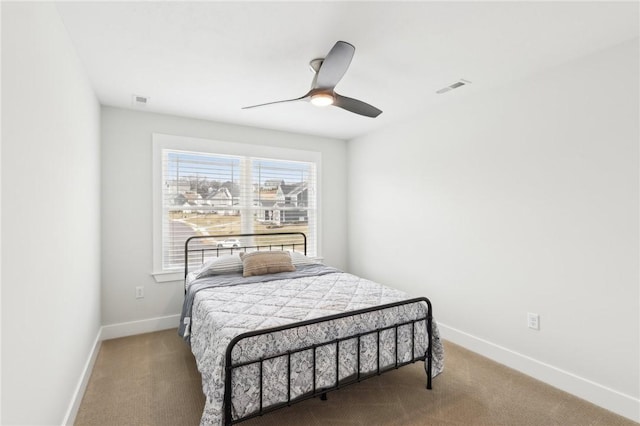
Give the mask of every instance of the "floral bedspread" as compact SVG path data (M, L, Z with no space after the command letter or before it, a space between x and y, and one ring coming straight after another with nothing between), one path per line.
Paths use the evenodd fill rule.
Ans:
M405 293L347 273L335 272L324 275L200 289L194 296L191 314L191 346L200 372L206 401L200 425L223 425L225 352L229 342L236 336L248 331L269 328L306 320L409 299ZM427 307L424 302L420 302L245 339L238 342L232 353L233 363L249 361L360 333L426 316ZM259 410L259 366L256 362L233 370L232 382L232 414L235 419ZM287 356L281 356L263 362L263 407L287 401ZM313 392L313 358L312 349L291 354L291 399ZM412 352L411 333L415 333L414 351L417 357L427 351L426 320L410 325L398 327L398 362L409 361ZM335 343L316 348L316 390L336 385ZM341 381L355 377L357 367L358 345L355 338L340 343L339 377ZM360 338L360 372L364 374L376 371L378 361L376 332ZM396 339L394 329L380 332L380 368L395 365ZM433 326L433 352L432 373L434 377L443 370L444 354L435 320Z

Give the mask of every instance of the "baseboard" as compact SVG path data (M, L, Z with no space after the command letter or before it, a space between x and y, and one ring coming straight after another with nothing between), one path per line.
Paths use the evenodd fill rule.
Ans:
M640 399L635 398L553 366L534 359L527 356L438 322L439 329L443 338L493 360L578 397L627 418L640 423Z
M108 325L102 326L102 340L106 340L116 338L146 333L164 330L178 327L180 319L180 315L169 315L171 316L159 317L136 321Z
M64 425L73 425L81 403L99 351L102 341L115 338L163 330L178 327L180 315L170 315L172 316L160 317L143 320L102 326L99 330L77 386L72 396L71 402L62 423Z
M68 408L62 423L64 425L73 425L81 403L93 369L102 341L102 328L100 328L95 339L92 349L86 362L77 386L72 396L71 402Z

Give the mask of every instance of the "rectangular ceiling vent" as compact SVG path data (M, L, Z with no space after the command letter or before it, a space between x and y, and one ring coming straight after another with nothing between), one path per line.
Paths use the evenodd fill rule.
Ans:
M135 95L132 95L132 105L135 107L146 107L148 103L149 99L148 97L137 95L133 94Z
M438 94L442 94L452 90L463 86L471 83L470 81L463 79L459 79L458 81L446 87L442 88L435 92Z

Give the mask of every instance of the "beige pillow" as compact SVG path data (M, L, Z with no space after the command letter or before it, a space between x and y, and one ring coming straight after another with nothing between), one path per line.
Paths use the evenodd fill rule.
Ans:
M263 252L239 253L243 263L243 276L247 277L259 275L272 274L282 272L291 272L296 270L292 263L290 254L288 252L280 251L265 251Z

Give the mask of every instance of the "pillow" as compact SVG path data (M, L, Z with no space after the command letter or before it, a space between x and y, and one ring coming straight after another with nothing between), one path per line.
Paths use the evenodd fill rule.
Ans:
M246 277L283 272L292 272L296 270L291 261L291 257L289 253L284 251L266 251L258 252L246 253L240 253L240 258L242 259L243 269L243 276Z
M226 255L215 258L205 263L201 269L197 273L195 279L209 276L227 274L242 272L243 268L243 262L237 254L232 255Z
M298 252L292 251L293 252L289 252L291 257L292 263L294 266L307 265L316 264L320 264L321 262L315 259L310 258L303 254Z

